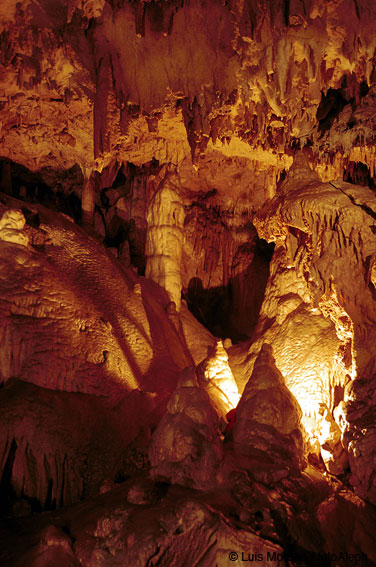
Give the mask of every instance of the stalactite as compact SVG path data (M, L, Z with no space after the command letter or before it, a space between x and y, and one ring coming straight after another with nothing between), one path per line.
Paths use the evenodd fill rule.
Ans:
M96 85L93 116L94 122L94 158L96 159L109 149L107 126L107 108L110 86L110 78L111 68L109 55L106 54L98 60L96 71Z
M211 207L210 203L206 203L205 209L201 206L194 206L187 208L185 223L185 239L187 243L194 251L197 256L200 260L196 273L203 280L203 284L205 288L212 286L221 286L226 287L229 281L232 262L236 247L234 236L222 215L220 208Z
M192 159L195 161L196 149L200 141L201 136L203 128L202 122L200 105L195 97L192 103L189 103L188 99L184 99L182 106L183 117L185 126L187 133L187 137L191 150Z

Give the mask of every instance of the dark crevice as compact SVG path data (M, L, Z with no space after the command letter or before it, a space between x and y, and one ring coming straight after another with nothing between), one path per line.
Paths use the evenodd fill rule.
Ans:
M343 174L343 181L356 185L367 186L374 191L376 187L375 181L367 165L361 162L349 162Z
M157 175L160 171L161 167L158 160L154 159L138 167L130 162L121 164L114 179L106 172L99 177L98 184L100 195L100 206L96 206L96 210L102 221L104 229L103 242L105 246L117 249L119 258L129 255L130 264L136 267L139 275L144 275L146 264L145 248L146 242L146 206L147 200L146 196L147 180L152 175ZM122 211L118 211L118 204L121 199L122 205Z
M331 186L340 191L349 198L350 201L356 206L362 209L366 214L370 216L375 220L376 220L376 214L371 208L366 205L362 204L356 202L353 196L347 193L339 187L338 187L331 182L329 182Z
M53 480L51 477L48 482L48 487L46 501L44 508L44 509L48 510L52 510L56 509L56 502L55 498L52 498L53 490Z
M325 95L322 91L321 100L317 112L316 117L318 121L318 130L322 135L331 128L335 120L350 101L345 98L345 92L343 88L337 89L329 88Z
M360 12L358 0L354 0L354 5L356 14L358 19L360 20Z
M204 288L201 278L195 277L190 280L187 289L183 290L183 297L187 302L188 308L198 321L210 331L213 335L223 339L230 338L234 344L251 338L255 329L269 276L269 266L274 248L273 244L269 245L264 240L257 240L256 245L247 242L240 247L232 260L232 265L236 265L238 254L240 261L247 256L252 259L242 273L237 273L230 277L227 285L221 286Z
M290 8L290 0L284 0L284 22L287 27L289 26Z
M9 513L12 504L12 500L15 498L15 494L11 484L12 472L13 467L15 459L17 448L17 442L13 439L3 471L0 483L0 514L5 514Z
M78 223L81 217L81 201L78 195L81 190L83 180L81 170L78 165L67 170L63 170L50 168L43 168L37 172L33 172L22 165L5 158L0 159L0 190L6 194L29 203L36 203L41 204L52 210L66 214L72 218ZM38 219L33 219L32 222L36 223Z

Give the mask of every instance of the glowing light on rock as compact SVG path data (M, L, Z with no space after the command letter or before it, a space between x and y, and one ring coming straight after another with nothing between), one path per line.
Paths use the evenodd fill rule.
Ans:
M228 355L223 345L222 340L218 340L215 346L208 356L198 367L198 382L206 388L219 413L226 413L238 405L240 396L236 382L228 362Z
M11 242L25 246L29 243L27 235L22 232L25 225L25 219L23 214L20 210L16 209L5 210L0 220L0 240Z

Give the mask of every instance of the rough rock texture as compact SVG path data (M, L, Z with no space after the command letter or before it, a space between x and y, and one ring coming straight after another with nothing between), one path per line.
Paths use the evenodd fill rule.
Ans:
M207 489L211 487L220 462L221 454L218 424L218 416L206 391L198 386L196 377L193 369L187 369L183 374L175 391L172 395L167 406L167 412L160 422L153 436L149 453L153 477L160 480L201 489Z
M4 338L16 313L17 331L27 346L32 335L37 345L42 343L42 326L34 321L48 313L49 338L47 354L38 350L38 373L31 372L35 348L15 350L15 340L4 342L4 354L11 348L4 387L0 389L1 420L2 472L2 502L10 498L11 514L20 518L2 521L0 564L36 567L47 563L86 566L136 563L142 566L158 562L161 566L198 564L228 566L230 553L258 553L267 558L267 551L292 555L293 561L306 566L318 560L314 554L338 550L367 554L369 565L376 561L373 538L376 522L374 509L354 495L346 486L323 476L318 468L301 469L304 459L299 409L274 363L271 353L264 346L237 410L233 427L229 424L223 440L219 428L219 418L208 393L196 380L193 367L198 366L219 381L229 370L226 349L192 318L183 302L179 314L164 290L152 281L125 269L97 242L68 219L39 206L4 197L13 210L22 206L26 223L21 231L29 238L29 246L2 241L4 265L2 284ZM66 352L80 352L76 336L70 329L78 314L87 326L97 329L98 313L111 321L112 329L86 337L85 352L96 352L108 340L107 360L128 361L144 352L145 370L136 384L136 374L122 374L123 361L107 386L103 362L94 381L98 389L89 389L90 383L72 369L70 380L60 381L54 376L61 365L52 355L66 362ZM73 507L28 518L35 499L47 507L75 501L83 496L90 499ZM339 432L329 419L329 429L320 424L323 447L333 455ZM140 332L138 341L118 345L113 337L132 323ZM336 348L348 335L333 323L326 322ZM361 482L368 471L360 460L354 465L350 463ZM336 419L347 428L350 403ZM19 311L33 308L33 317L21 317ZM284 564L285 556L275 557L272 564ZM68 327L66 342L60 341L60 333ZM242 370L250 371L253 352ZM227 350L241 349L225 340ZM271 294L265 305L277 305ZM276 280L273 270L268 290ZM261 337L257 338L254 348L261 346ZM116 314L122 326L115 328ZM57 314L68 313L60 322ZM364 409L354 402L353 410ZM116 309L110 301L116 295ZM16 374L24 381L12 380ZM277 252L274 263L282 257ZM325 407L321 417L327 419ZM180 374L181 368L192 368ZM341 567L349 564L339 560Z
M231 433L236 452L252 457L256 462L258 457L262 460L266 457L267 462L278 465L280 469L295 469L304 466L304 452L303 432L301 426L301 409L291 393L285 385L284 377L276 367L272 347L265 342L254 364L252 374L244 390L236 411L235 421Z
M53 505L60 506L70 504L95 491L102 479L113 474L113 469L123 447L132 437L132 431L123 432L101 399L77 393L55 392L21 381L9 380L1 392L0 405L1 422L0 467L0 475L3 479L2 488L2 509L6 504L7 490L9 498L11 489L19 497L35 499L44 507ZM7 484L3 476L8 476Z
M318 440L320 447L320 452L326 467L329 472L336 475L343 473L348 468L348 455L341 442L341 430L334 418L332 414L336 415L336 411L332 412L322 403L317 419L318 425Z
M269 0L240 2L236 0L223 4L210 1L203 6L201 2L141 3L71 2L60 0L57 5L45 0L37 4L26 1L16 4L6 3L1 13L2 33L2 110L3 154L34 169L52 163L67 168L77 163L87 172L114 159L142 164L154 158L167 163L177 164L193 155L205 171L213 158L231 166L234 160L245 159L248 165L254 163L260 180L258 188L261 199L275 190L275 174L283 170L290 161L284 154L293 146L313 140L316 145L312 158L323 176L330 175L365 146L362 156L369 167L374 161L372 130L365 119L357 120L361 103L367 108L368 87L374 82L374 2L367 0L273 2ZM328 141L326 135L341 110L346 125L351 117L357 129L338 140ZM357 133L367 133L365 145ZM325 153L328 149L337 153L336 157Z
M0 496L3 517L0 524L0 559L6 567L147 565L209 567L243 563L347 566L364 563L364 558L319 558L312 553L331 552L367 553L369 566L375 563L376 445L375 400L375 212L376 8L374 0L36 0L2 1L0 8ZM38 510L62 506L57 513L33 514ZM270 550L291 555L269 559ZM85 498L71 509L64 506Z
M186 343L190 337L182 338L165 310L169 299L161 293L159 302L149 304L153 293L148 282L139 281L133 272L125 272L96 241L88 237L70 220L34 205L27 212L38 217L39 227L26 226L23 238L29 237L31 246L27 247L1 240L1 353L1 382L13 376L48 388L104 395L114 397L146 384L149 376L163 372L163 378L155 383L156 389L170 388L176 371L190 365L192 360ZM157 370L161 360L155 356L156 351L164 360L164 369Z
M237 342L251 337L255 327L269 273L269 263L272 250L258 239L256 231L250 220L252 213L243 205L232 205L228 208L217 204L218 198L218 191L209 191L199 195L190 192L186 197L183 246L181 262L181 272L183 292L193 314L199 320L216 335L224 339L230 337Z
M198 382L208 393L215 407L218 414L223 416L237 406L240 398L237 385L228 362L228 355L220 339L213 348L209 349L208 356L198 365L197 370Z
M165 292L153 283L122 269L98 242L89 237L70 220L36 205L29 207L23 202L23 210L33 226L27 223L20 210L2 208L1 271L1 380L5 387L0 390L1 420L0 474L6 507L6 491L13 490L16 495L36 500L43 506L69 504L96 490L105 479L116 477L122 454L143 428L155 427L166 404L166 396L173 391L179 370L193 363L188 344L194 344L195 337L201 333L203 349L214 341L184 308L184 335L178 313L168 313L169 300ZM13 207L21 202L10 199Z
M229 563L241 565L252 558L282 566L287 562L307 566L328 562L327 552L339 554L344 549L349 554L357 554L358 564L374 565L376 560L373 537L376 524L375 510L370 506L363 503L339 482L331 482L316 471L309 469L303 476L289 480L282 480L271 489L250 479L246 472L235 470L229 485L221 487L221 494L214 499L212 493L195 493L186 489L157 484L141 476L136 480L128 481L89 503L82 503L70 509L18 521L12 530L0 531L1 545L0 564L17 567L48 565L81 565L85 567L158 564L162 567L196 565L226 567ZM338 566L349 567L355 560L337 559Z
M342 443L348 449L353 482L360 494L375 503L374 485L371 479L374 468L370 455L375 428L373 421L365 416L372 414L373 396L365 395L355 413L350 412L356 400L360 401L359 391L364 393L365 383L371 390L374 373L374 336L375 304L371 277L374 251L374 218L375 198L370 190L339 182L323 184L313 175L303 157L299 157L288 179L281 188L281 193L261 212L255 222L261 236L275 240L280 252L274 257L276 278L267 291L257 333L261 339L251 346L250 355L262 341L280 336L280 347L275 345L276 364L284 375L288 386L299 402L306 415L317 413L321 401L337 417L339 426L342 430ZM308 335L298 333L292 358L288 353L293 344L289 335L288 318L296 325L300 320ZM292 367L290 362L298 355L301 347L305 352L305 359L309 365L306 371L302 362ZM341 451L330 446L324 441L324 451ZM276 307L282 303L287 305L287 315ZM279 300L276 305L273 287L278 290ZM358 448L358 444L367 444L367 452ZM365 419L360 436L358 424ZM314 348L307 348L310 339ZM334 409L342 402L340 411ZM296 286L294 294L290 285ZM340 421L339 415L347 416Z
M25 219L21 211L17 210L6 210L0 220L0 240L7 242L11 242L22 245L27 246L28 244L28 238L22 231L25 225Z
M183 236L182 231L184 220L184 211L179 195L180 183L177 174L168 173L151 199L147 216L147 236L146 253L147 259L145 275L166 289L170 298L175 304L178 310L180 310L182 284L180 274Z
M253 365L263 343L271 344L276 365L283 376L287 386L298 402L302 410L304 427L310 439L311 451L320 452L318 440L321 407L329 407L331 412L343 395L343 388L349 378L345 378L352 370L352 358L347 355L351 349L350 338L345 332L337 336L335 323L311 304L304 277L294 268L285 249L277 244L270 267L270 276L254 337L251 347L245 350L243 345L235 346L230 349L230 364L241 391L252 372ZM333 312L338 318L342 317L342 325L348 329L348 319L341 309L332 309L325 310L325 314Z

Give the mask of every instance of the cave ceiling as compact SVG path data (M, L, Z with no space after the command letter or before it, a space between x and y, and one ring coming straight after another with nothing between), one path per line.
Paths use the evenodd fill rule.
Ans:
M324 181L341 176L358 162L363 163L372 178L374 171L375 21L376 7L373 1L266 0L192 1L70 1L48 0L15 2L6 0L1 7L1 56L0 95L1 155L34 171L51 168L66 170L78 164L86 177L115 163L130 162L139 166L153 160L178 167L184 185L192 190L217 188L220 202L248 202L257 208L274 193L281 174L291 166L293 153L304 147L310 163Z

